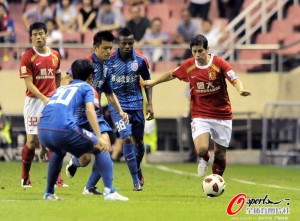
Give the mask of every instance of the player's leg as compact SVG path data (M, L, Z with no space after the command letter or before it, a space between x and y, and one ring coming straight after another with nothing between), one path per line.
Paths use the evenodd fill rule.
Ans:
M68 163L66 167L66 175L68 178L72 178L74 177L78 167L86 167L91 161L91 155L90 153L86 153L77 158L75 156L71 156L71 158Z
M23 114L24 114L24 121L26 133L26 143L23 148L21 153L22 159L22 175L21 186L24 187L31 187L30 178L30 174L29 174L31 166L31 164L34 158L35 154L35 150L38 146L38 136L37 138L38 131L37 127L39 118L44 107L43 103L40 99L36 98L27 97L25 98Z
M95 157L95 161L94 162L92 172L86 185L83 192L84 195L98 195L102 194L102 193L98 191L96 185L101 177L102 177L104 186L104 193L108 194L112 192L113 192L113 184L112 186L113 178L113 163L110 156L110 153L105 151L99 152L99 151L94 153ZM103 134L104 138L109 142L109 138L108 134Z
M214 147L214 159L212 167L213 173L217 174L222 176L225 170L226 166L226 150L229 146L232 130L232 121L230 120L217 120L215 124L214 123L214 128L212 134L212 138L215 142Z
M65 184L62 178L62 175L60 170L58 177L57 178L56 185L55 183L56 187L57 187L66 188L64 187L69 187L69 185ZM53 152L49 150L48 152L48 156L49 160L50 160L53 154Z
M192 135L194 143L195 149L197 155L200 159L198 166L198 175L202 177L205 175L208 167L210 157L208 149L209 149L210 130L210 126L208 122L204 119L196 118L197 119L193 119L191 123Z
M22 161L22 175L21 186L26 188L31 187L30 176L30 171L31 165L35 155L35 148L38 144L38 142L37 135L31 134L27 134L26 136L26 140L27 140L23 148L21 153Z
M144 177L142 173L141 164L142 161L145 153L145 148L143 140L144 134L145 123L144 122L144 116L143 111L138 111L132 112L134 111L131 112L132 118L132 135L134 140L137 164L138 173L138 177L142 186L144 185Z
M200 159L198 166L197 173L198 171L198 175L202 177L205 176L205 175L207 171L210 159L209 151L208 150L209 146L209 142L210 134L207 132L204 133L199 135L194 139L194 143L197 155Z
M215 142L214 149L214 159L213 163L212 168L213 173L222 176L225 170L226 166L226 151L227 147L222 146L216 143Z
M131 134L132 136L132 125L130 122L127 124L125 123L119 114L114 108L110 108L111 116L112 119L120 137L123 141L123 154L132 178L134 187L133 191L138 191L142 190L142 188L139 182L137 164L135 150L135 146L132 139Z
M55 191L55 185L62 168L63 162L64 156L65 158L65 153L61 152L53 152L51 157L49 161L48 169L47 182L46 190L44 195L44 199L46 199L49 197L54 197L51 195L54 195Z

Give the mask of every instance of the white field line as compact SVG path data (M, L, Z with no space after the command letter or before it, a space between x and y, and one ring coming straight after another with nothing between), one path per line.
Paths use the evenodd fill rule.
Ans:
M158 169L162 171L169 172L181 175L186 175L200 178L196 173L192 173L186 172L179 170L174 169L161 165L155 165L145 164L144 166ZM235 182L242 183L242 184L255 185L265 186L265 187L281 189L297 191L300 191L300 189L298 188L293 188L280 186L276 185L264 184L254 182L245 180L243 180L232 178L231 180Z

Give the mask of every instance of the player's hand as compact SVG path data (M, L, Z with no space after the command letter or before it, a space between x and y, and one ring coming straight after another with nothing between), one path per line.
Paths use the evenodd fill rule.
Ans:
M153 80L146 80L142 82L141 85L142 86L147 87L151 87L155 86L155 81Z
M100 136L99 138L98 136L98 144L97 142L96 147L101 151L107 151L107 152L111 151L112 148L111 147L110 141L105 139L105 138L102 137L104 136Z
M43 104L46 105L48 104L46 103L48 103L50 99L48 97L44 97L42 100Z
M240 91L240 95L243 96L250 96L251 94L251 92L245 90L241 90L243 91Z
M122 112L119 113L122 118L122 120L126 122L128 125L129 121L129 118L127 113L122 111Z
M48 150L44 147L42 145L39 151L39 156L41 161L43 162L47 162L48 160Z
M154 114L152 106L152 104L148 104L147 107L146 111L147 111L146 121L147 119L148 121L154 119Z

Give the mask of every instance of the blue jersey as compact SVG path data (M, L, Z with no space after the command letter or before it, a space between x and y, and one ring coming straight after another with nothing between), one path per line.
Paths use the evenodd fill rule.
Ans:
M76 119L76 111L85 108L86 103L91 102L96 103L94 104L99 105L99 101L95 99L97 93L91 85L81 80L75 79L68 85L62 86L57 89L50 99L48 103L45 107L42 113L42 117L40 118L39 129L49 129L59 131L63 131L76 130L78 123L78 119Z
M92 85L99 94L99 96L102 92L111 94L113 92L110 80L110 76L108 74L108 69L106 65L101 63L100 62L98 58L95 54L93 54L87 59L91 61L94 67L93 80ZM76 118L78 121L78 125L83 125L87 123L88 123L88 119L86 117L85 112L85 108L83 107L84 108L79 108L76 112ZM100 108L96 106L96 110L98 119L98 123L104 121L104 118L99 109ZM71 75L71 73L70 69L66 72ZM95 98L95 100L98 100L98 93Z
M109 93L109 94L113 93L112 87L111 83L110 78L111 77L108 72L108 68L106 64L106 61L104 64L100 63L99 59L98 58L94 53L93 55L89 57L89 59L92 63L94 67L93 80L92 85L99 93L99 94L103 92L105 93Z
M106 63L108 67L109 74L111 77L111 82L113 90L117 97L123 110L143 110L143 97L141 88L140 83L140 75L143 80L150 80L150 74L148 62L145 57L140 54L133 51L130 59L123 61L120 57L119 50L117 50Z

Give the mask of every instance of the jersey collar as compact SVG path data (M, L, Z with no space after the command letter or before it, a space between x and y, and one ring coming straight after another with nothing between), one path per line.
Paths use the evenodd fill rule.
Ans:
M136 60L136 54L135 50L132 50L132 59L135 60ZM117 59L121 57L120 56L119 49L118 49L115 54L115 56Z

